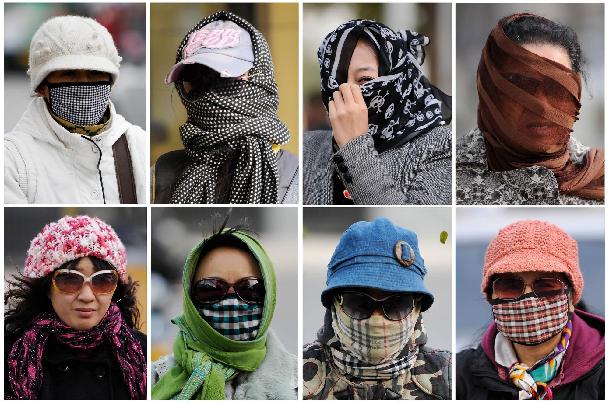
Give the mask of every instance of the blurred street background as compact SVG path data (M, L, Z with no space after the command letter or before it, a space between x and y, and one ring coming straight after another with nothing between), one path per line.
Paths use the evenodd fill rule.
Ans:
M605 294L604 209L592 207L582 208L551 208L547 207L531 208L503 208L499 207L487 208L465 208L457 207L456 212L456 342L457 352L465 348L477 346L483 333L492 320L491 306L487 303L480 290L484 257L487 246L501 228L520 220L530 219L543 220L557 225L578 242L579 254L579 261L585 284L582 299L587 306L589 312L604 316Z
M177 48L188 31L201 20L215 12L223 10L233 12L248 21L264 35L270 47L275 70L275 77L279 91L279 103L278 116L288 127L291 137L290 141L281 148L298 155L299 145L298 121L299 117L298 54L298 3L213 3L199 4L195 3L181 4L177 3L167 4L151 3L150 8L150 36L151 64L150 68L151 114L151 164L155 163L159 156L167 152L183 148L178 129L186 121L186 113L174 85L166 85L164 81L175 62Z
M490 32L501 18L517 12L531 12L569 26L577 33L585 62L583 66L584 74L579 120L575 123L573 136L588 147L604 147L604 49L604 4L558 4L554 3L540 4L516 4L504 3L482 4L456 4L456 95L455 106L456 133L457 137L462 136L477 126L478 95L476 88L476 73L482 50Z
M451 242L453 235L451 228L451 208L424 208L414 207L384 208L362 207L340 208L305 208L303 212L303 305L303 343L313 342L316 338L316 332L322 327L325 310L320 300L321 293L325 288L327 266L343 232L356 221L371 221L379 217L386 217L395 224L413 231L417 234L420 251L424 259L427 272L424 282L429 291L434 295L434 302L430 309L423 313L424 322L429 340L428 347L451 350L452 325L451 290ZM448 237L445 244L441 244L440 237L441 231L447 231Z
M431 82L447 94L452 94L451 68L452 70L451 41L451 3L344 3L340 4L322 3L311 4L305 3L303 7L303 131L330 129L327 113L321 101L319 66L317 59L317 50L324 37L343 23L353 19L369 19L380 22L395 30L407 29L421 33L430 38L430 44L425 47L426 56L422 69Z
M151 215L151 262L151 323L152 361L163 355L170 353L178 329L169 321L182 313L182 272L184 263L189 253L199 242L212 233L214 228L222 223L229 208L167 208L153 207ZM277 290L277 302L271 327L284 345L292 353L297 354L298 327L298 208L254 208L233 208L228 226L245 225L256 234L273 262L276 274Z
M91 17L108 29L113 38L122 59L118 81L112 90L110 98L115 105L117 112L122 115L131 123L147 129L146 118L146 7L145 3L5 3L4 8L4 131L9 132L20 118L34 96L30 89L30 80L27 74L30 42L37 29L47 20L55 16L72 15Z
M137 298L140 310L141 331L146 333L147 327L147 240L147 213L145 207L38 207L10 208L6 207L4 211L4 277L6 281L23 268L31 240L43 229L46 224L56 221L67 215L71 216L86 215L93 217L97 217L112 226L125 246L127 254L127 273L140 284L137 289Z

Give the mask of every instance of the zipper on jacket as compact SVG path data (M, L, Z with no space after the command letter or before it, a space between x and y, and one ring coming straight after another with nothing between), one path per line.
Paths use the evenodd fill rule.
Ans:
M92 143L98 149L99 153L99 158L97 164L97 166L99 177L102 193L103 203L106 204L105 192L103 180L101 171L100 169L100 165L102 156L102 152L101 148L97 145L98 144L88 137L84 135L81 135L82 138Z

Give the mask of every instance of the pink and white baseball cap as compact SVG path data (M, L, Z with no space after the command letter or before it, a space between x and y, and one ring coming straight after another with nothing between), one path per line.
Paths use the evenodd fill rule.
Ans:
M202 64L220 73L222 77L240 77L253 67L254 58L252 42L250 35L247 31L232 21L216 20L191 33L182 52L182 60L172 67L165 80L166 84L170 84L178 79L184 66L188 64Z

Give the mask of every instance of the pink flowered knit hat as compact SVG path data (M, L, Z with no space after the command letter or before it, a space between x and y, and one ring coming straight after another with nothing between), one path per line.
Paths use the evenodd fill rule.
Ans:
M113 265L123 283L129 281L126 269L127 264L125 247L111 226L99 219L86 216L71 217L66 216L59 220L46 225L43 229L31 242L23 271L23 275L29 278L41 278L48 275L65 263L86 256L93 256L103 260Z
M532 271L564 273L571 283L574 293L574 304L580 300L584 286L584 282L579 266L577 242L561 229L551 223L535 220L524 220L512 224L500 230L496 237L490 243L486 252L481 289L485 296L492 276L496 274Z

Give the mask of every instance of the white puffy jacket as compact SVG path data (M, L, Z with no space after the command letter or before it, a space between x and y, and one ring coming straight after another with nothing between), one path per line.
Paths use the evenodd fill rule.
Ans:
M112 146L125 132L130 151L137 198L138 203L146 203L146 134L140 127L131 124L115 111L114 106L110 102L111 120L107 128L92 138L69 132L52 118L42 97L36 97L32 101L14 129L4 137L5 155L4 192L5 203L42 203L91 204L120 203Z

